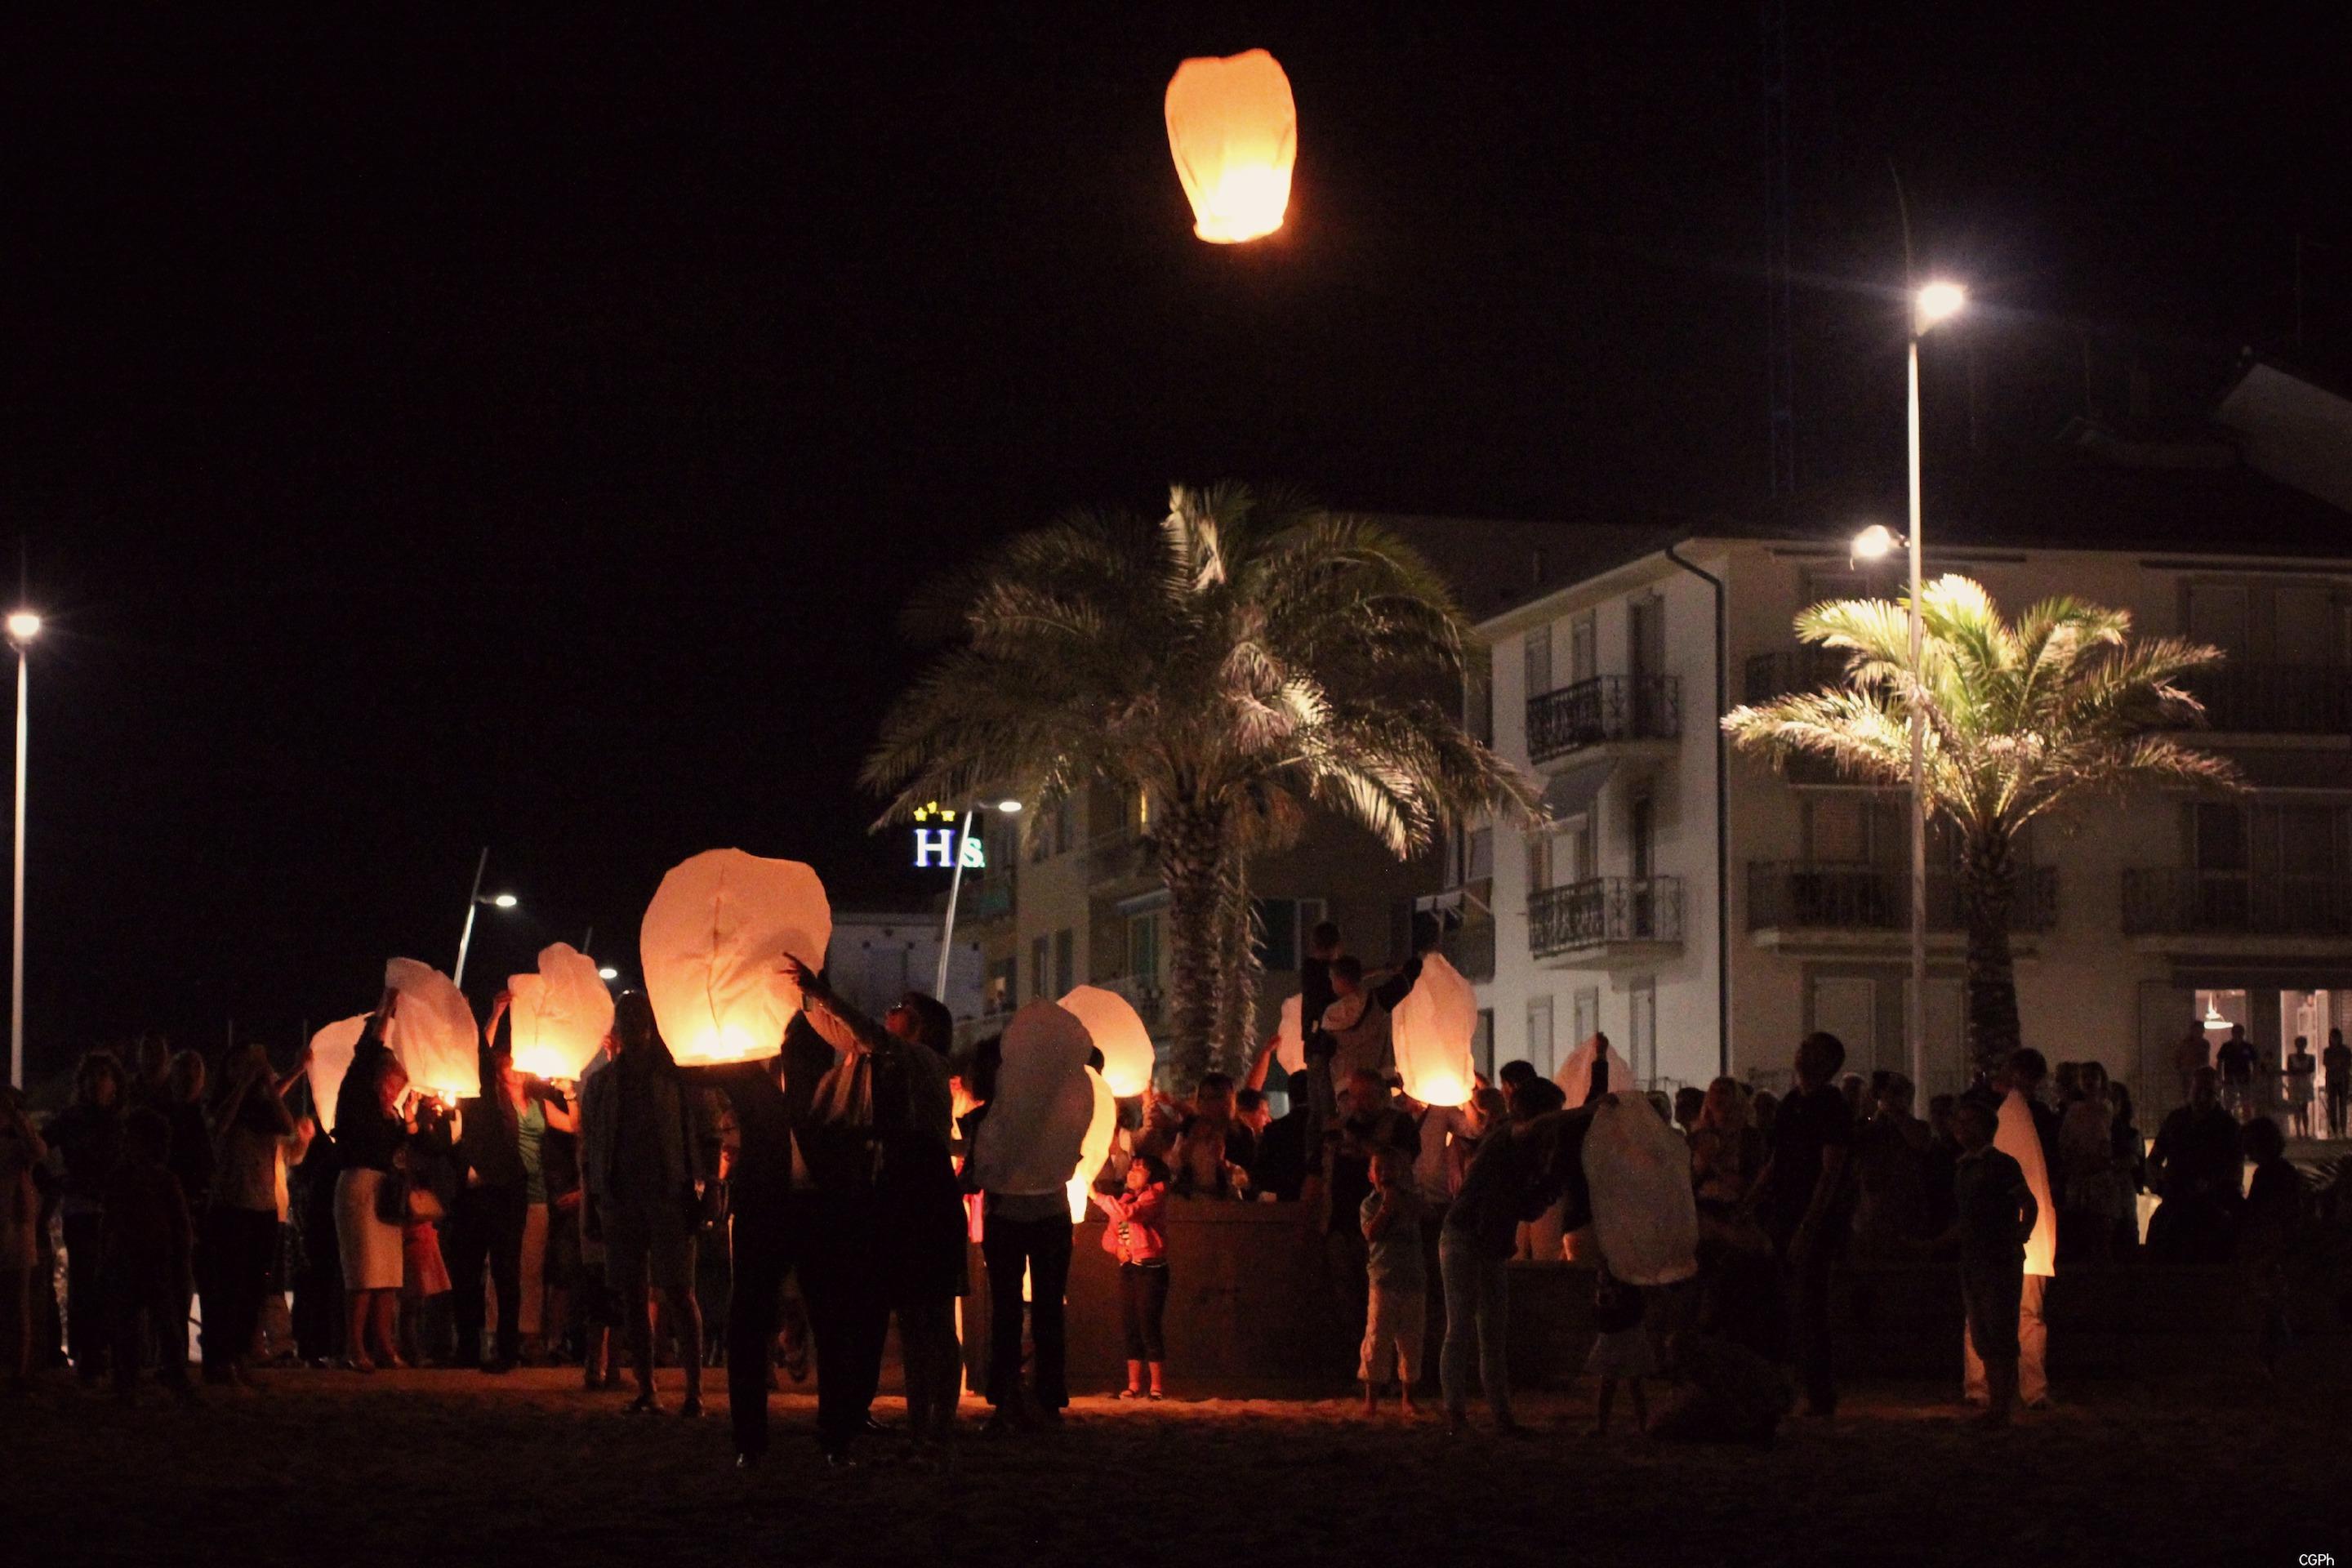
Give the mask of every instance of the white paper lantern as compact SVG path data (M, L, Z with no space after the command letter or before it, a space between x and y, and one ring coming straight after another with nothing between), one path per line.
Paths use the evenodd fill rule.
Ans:
M399 994L398 1005L387 1042L406 1071L413 1089L446 1100L472 1097L480 1092L480 1033L469 1003L446 975L416 960L393 959L386 965L385 984Z
M1103 1077L1089 1068L1087 1071L1093 1100L1093 1114L1081 1145L1077 1166L1067 1186L1074 1224L1085 1219L1089 1208L1092 1185L1110 1156L1118 1128L1117 1095Z
M315 1033L310 1041L311 1058L308 1072L314 1118L321 1131L331 1133L334 1128L337 1097L371 1015L362 1014L330 1024Z
M1143 1020L1126 998L1109 990L1083 984L1071 990L1058 1004L1078 1018L1105 1060L1100 1074L1118 1099L1141 1095L1152 1081L1157 1053Z
M641 929L641 955L646 992L659 1027L677 1063L694 1065L762 1059L779 1055L786 1028L801 1008L799 988L781 972L781 958L787 953L821 966L830 944L833 922L824 886L813 868L803 863L755 857L738 849L718 849L696 856L667 872L646 910Z
M994 1093L974 1142L971 1165L977 1185L989 1192L1032 1196L1066 1190L1083 1155L1086 1138L1094 1122L1097 1102L1085 1060L1093 1042L1077 1016L1055 1004L1041 1001L1025 1005L1009 1020L1003 1037L1003 1059Z
M1433 952L1425 956L1420 976L1391 1015L1391 1042L1406 1095L1427 1105L1457 1106L1468 1102L1475 1086L1473 1047L1478 1010L1474 988L1444 957Z
M1303 995L1295 994L1281 1004L1277 1026L1276 1063L1288 1074L1302 1073L1306 1065L1303 1017Z
M1227 58L1198 58L1183 60L1168 85L1164 105L1171 154L1196 217L1196 236L1213 243L1236 243L1261 237L1279 228L1286 214L1297 150L1296 108L1290 84L1281 66L1263 48Z
M1591 1226L1611 1272L1630 1284L1649 1288L1671 1284L1695 1277L1697 1224L1687 1142L1660 1118L1646 1096L1629 1090L1612 1093L1597 1106L1580 1153L1592 1212Z
M1601 1037L1594 1036L1579 1045L1557 1071L1553 1081L1564 1091L1566 1108L1573 1110L1582 1106L1589 1097L1595 1061L1600 1058ZM1612 1045L1607 1047L1608 1086L1611 1092L1629 1091L1638 1088L1630 1066Z
M514 1063L520 1071L547 1079L575 1080L600 1051L612 1028L615 1005L595 962L561 942L541 951L536 973L509 976L511 1040Z

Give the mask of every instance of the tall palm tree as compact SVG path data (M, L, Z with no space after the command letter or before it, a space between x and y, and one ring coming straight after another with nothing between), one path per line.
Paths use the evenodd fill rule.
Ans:
M2202 721L2203 708L2179 681L2221 660L2219 649L2172 637L2132 637L2130 614L2059 596L2031 606L2011 625L1977 582L1950 574L1922 587L1923 655L1916 672L1909 655L1908 600L1853 599L1815 605L1795 619L1801 639L1848 654L1845 685L1733 710L1722 721L1737 744L1781 764L1795 757L1825 758L1851 778L1907 788L1910 779L1909 721L1916 704L1927 720L1925 790L1930 817L1949 823L1959 842L1958 877L1966 935L1967 1039L1974 1062L1993 1066L2021 1043L2010 939L2021 836L2032 821L2139 787L2242 789L2242 777L2230 761L2183 744L2170 733Z
M1048 804L1099 782L1149 803L1146 845L1171 898L1171 1011L1176 1070L1188 1079L1244 1046L1253 1031L1255 960L1247 936L1247 857L1296 841L1311 808L1328 808L1358 822L1399 858L1428 847L1441 830L1474 814L1532 812L1532 785L1464 730L1443 697L1459 689L1465 622L1433 568L1387 528L1232 486L1175 489L1163 520L1084 514L1011 539L975 574L942 590L954 641L893 708L863 772L864 783L891 798L882 821L1012 782Z

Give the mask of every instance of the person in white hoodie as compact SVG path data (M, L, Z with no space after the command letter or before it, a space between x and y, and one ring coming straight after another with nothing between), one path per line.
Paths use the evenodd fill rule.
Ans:
M2044 1146L2034 1113L2032 1095L2046 1074L2046 1061L2039 1051L2027 1047L2012 1053L2002 1078L2006 1092L2000 1106L1993 1146L2021 1165L2039 1212L2025 1248L2018 1335L2018 1399L2026 1409L2043 1408L2050 1401L2046 1368L2047 1330L2044 1315L2045 1289L2054 1273L2058 1212L2053 1202ZM1990 1391L1985 1367L1964 1327L1964 1396L1971 1404L1990 1404Z
M1042 1001L1024 1005L1010 1020L1002 1039L1002 1066L975 1131L966 1182L983 1194L982 1257L989 1284L991 1343L987 1396L994 1409L987 1428L999 1432L1036 1422L1057 1424L1067 1403L1065 1294L1074 1240L1068 1191L1094 1112L1094 1092L1086 1072L1092 1039L1076 1016L1054 1003ZM1034 1351L1027 1402L1021 1389L1023 1289L1025 1271Z

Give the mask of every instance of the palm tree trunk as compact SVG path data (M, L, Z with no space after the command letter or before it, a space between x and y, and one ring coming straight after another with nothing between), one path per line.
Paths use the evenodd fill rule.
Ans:
M1237 1074L1245 1068L1254 1052L1257 1002L1263 973L1248 880L1246 857L1239 846L1229 841L1221 873L1221 923L1224 957L1221 967L1213 1056L1220 1069Z
M1154 834L1161 879L1170 895L1170 1000L1171 1063L1178 1084L1189 1088L1209 1068L1219 1021L1219 994L1224 966L1222 868L1225 826L1219 815L1199 808L1172 805Z
M2022 1041L2009 931L2017 887L2012 842L2004 832L1969 836L1959 873L1967 942L1966 955L1967 1043L1971 1064L1979 1070L1997 1070Z

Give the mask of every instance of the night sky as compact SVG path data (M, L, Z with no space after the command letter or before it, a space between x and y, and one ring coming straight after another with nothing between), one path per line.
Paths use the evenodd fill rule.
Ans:
M1288 480L1350 509L1546 519L1622 504L1698 514L1756 503L1766 489L1761 53L1752 6L1652 8L1636 23L1498 21L1449 6L1415 20L1101 5L888 10L853 24L646 6L635 21L322 11L299 23L0 25L0 543L23 536L32 601L52 618L34 665L29 1035L37 1074L92 1043L145 1027L215 1047L227 1021L289 1052L296 1027L365 1007L388 953L449 964L478 847L525 910L484 917L472 965L477 994L557 937L628 956L644 901L668 864L719 844L816 862L844 905L910 902L898 836L873 840L853 774L880 711L917 661L894 621L903 586L1075 504L1158 508L1171 479ZM2217 359L2253 342L2333 374L2344 360L2352 260L2339 50L2231 15L2189 25L1943 7L1939 20L1795 4L1791 89L1803 478L1900 473L1900 250L1887 159L1909 183L1920 261L1968 276L1993 321L2116 352ZM1160 95L1181 58L1269 47L1294 80L1302 146L1290 224L1258 247L1199 244L1166 152ZM2294 342L2295 235L2306 235L2304 337Z

